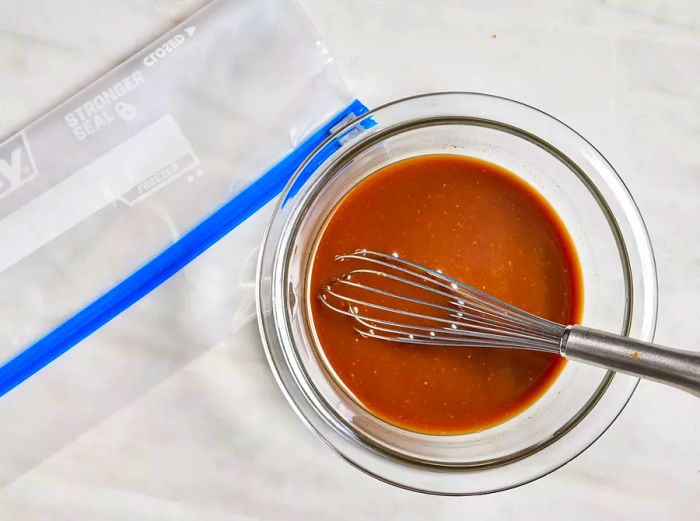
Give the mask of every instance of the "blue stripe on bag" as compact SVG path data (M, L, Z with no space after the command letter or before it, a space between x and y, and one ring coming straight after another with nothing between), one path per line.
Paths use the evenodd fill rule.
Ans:
M367 108L356 99L352 103L261 177L152 260L35 343L0 367L0 396L5 394L125 310L179 271L280 193L293 174L312 151L332 134L335 126L341 123L350 115L358 116L367 112ZM322 152L326 158L341 145L336 140L328 143ZM305 181L320 161L306 167L301 177Z

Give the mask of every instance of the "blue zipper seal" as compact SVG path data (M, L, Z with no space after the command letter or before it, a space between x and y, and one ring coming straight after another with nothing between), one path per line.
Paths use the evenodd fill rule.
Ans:
M0 397L5 394L50 363L142 298L175 274L279 194L297 169L311 153L334 133L335 127L369 111L359 100L355 100L271 169L160 254L39 340L0 367ZM342 138L328 142L315 160L305 168L295 186L297 190L323 161L342 145ZM363 126L370 126L363 121Z

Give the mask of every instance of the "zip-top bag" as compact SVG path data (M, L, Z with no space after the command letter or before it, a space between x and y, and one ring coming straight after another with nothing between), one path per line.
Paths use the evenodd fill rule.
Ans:
M0 144L0 447L0 485L10 480L184 366L190 360L230 336L254 316L254 275L257 253L272 201L307 155L334 131L367 110L349 95L328 54L300 9L288 0L217 0L72 98ZM212 246L200 259L182 269Z

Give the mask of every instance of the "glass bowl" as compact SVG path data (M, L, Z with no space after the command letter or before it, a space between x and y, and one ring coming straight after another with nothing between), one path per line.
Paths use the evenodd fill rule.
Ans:
M636 378L569 362L555 383L528 409L506 422L479 432L461 435L427 435L398 428L374 416L351 397L333 377L314 342L309 323L307 278L316 237L336 203L360 181L378 169L404 158L427 154L461 154L481 158L505 167L535 187L555 208L574 240L582 266L584 285L583 324L649 341L653 339L657 310L657 292L655 263L647 231L633 199L613 168L592 145L565 124L538 110L515 101L483 94L454 92L423 95L388 103L349 124L311 154L285 189L270 224L262 248L258 272L258 317L268 360L282 390L305 423L346 461L379 479L409 489L429 493L455 495L490 493L524 484L557 469L585 450L612 424L630 398L638 382Z

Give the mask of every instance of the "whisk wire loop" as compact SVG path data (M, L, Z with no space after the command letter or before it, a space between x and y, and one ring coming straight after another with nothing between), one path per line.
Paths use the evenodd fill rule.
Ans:
M320 297L325 307L354 319L356 331L362 336L407 344L476 347L497 347L529 349L558 353L565 326L542 318L513 306L449 276L404 259L395 254L390 255L368 250L358 250L353 253L336 257L337 262L348 261L361 266L332 281L322 289Z

